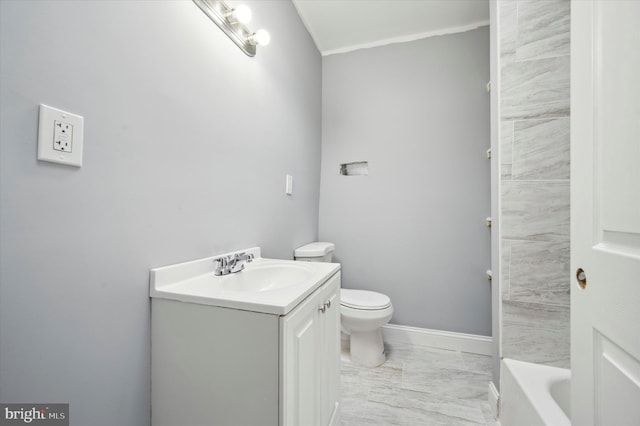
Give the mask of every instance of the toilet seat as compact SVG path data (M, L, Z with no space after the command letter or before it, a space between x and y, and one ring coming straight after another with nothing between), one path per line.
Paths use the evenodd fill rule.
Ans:
M341 305L352 309L369 310L380 310L388 308L391 304L390 298L383 294L371 291L348 289L341 289L340 295L341 299Z

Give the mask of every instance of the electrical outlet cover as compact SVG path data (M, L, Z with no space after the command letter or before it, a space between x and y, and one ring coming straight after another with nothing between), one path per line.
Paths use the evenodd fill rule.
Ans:
M64 111L42 104L40 105L38 139L38 160L47 161L80 167L82 166L83 150L83 131L84 117Z

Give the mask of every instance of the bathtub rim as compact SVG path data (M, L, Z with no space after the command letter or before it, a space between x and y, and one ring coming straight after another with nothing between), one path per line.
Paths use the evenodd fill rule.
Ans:
M511 380L526 399L529 405L528 407L538 415L542 425L565 426L570 426L571 422L567 413L570 413L570 407L566 407L566 412L553 397L551 393L551 386L556 383L571 379L571 370L556 367L511 359L503 358L501 364L501 382ZM514 407L509 397L516 397L504 392L509 387L501 385L501 409L500 417L508 420L511 414L509 410ZM501 426L510 426L504 422Z

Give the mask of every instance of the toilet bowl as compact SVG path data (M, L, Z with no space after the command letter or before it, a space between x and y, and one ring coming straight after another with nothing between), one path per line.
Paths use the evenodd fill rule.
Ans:
M341 305L340 307L342 332L349 338L350 354L350 359L353 364L371 367L375 367L384 363L386 359L381 331L381 327L390 321L393 313L393 307L388 296L372 291L348 289L341 289L340 294ZM303 261L330 262L335 248L334 243L316 242L301 247L295 250L294 259Z
M352 363L369 367L375 367L384 363L386 359L381 329L391 319L393 312L393 307L388 296L383 294L371 291L347 289L341 289L341 325L344 333L349 335L350 359Z

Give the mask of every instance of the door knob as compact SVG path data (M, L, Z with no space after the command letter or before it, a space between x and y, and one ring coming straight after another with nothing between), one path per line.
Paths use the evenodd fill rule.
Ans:
M582 268L578 268L576 272L576 279L580 288L585 289L587 284L586 274Z

